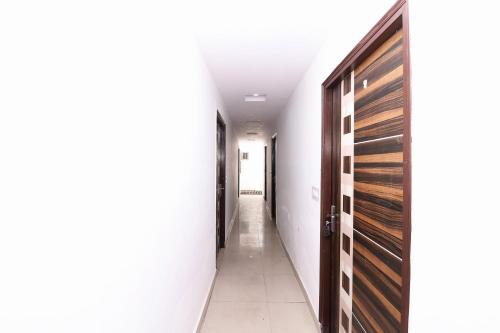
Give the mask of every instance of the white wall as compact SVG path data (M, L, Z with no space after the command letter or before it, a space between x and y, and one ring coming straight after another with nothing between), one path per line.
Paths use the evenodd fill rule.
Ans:
M256 141L240 140L240 148L241 154L248 153L248 159L241 159L240 189L241 190L257 190L263 191L264 187L264 143L261 141Z
M319 299L319 234L320 202L312 196L313 187L320 189L321 153L321 84L347 54L392 5L392 0L364 3L362 11L358 9L355 16L344 15L342 11L332 15L332 32L292 95L285 110L281 113L277 120L278 145L277 154L277 222L280 234L316 313L318 313ZM350 34L344 33L347 23L350 29ZM356 9L345 7L346 12ZM343 33L334 33L337 28ZM351 22L342 22L348 18Z
M498 176L498 128L499 110L497 102L500 52L497 44L499 27L497 5L486 1L464 2L442 2L410 1L410 18L412 75L413 185L412 266L410 319L410 332L499 332L498 315L498 300L500 296L498 261L499 245L498 189L500 184Z
M89 1L82 3L17 1L1 4L0 16L0 332L149 332L194 332L215 272L215 179L216 109L224 110L195 42L180 19L189 16L159 3L141 2ZM228 206L234 206L236 193L234 189L228 196ZM234 178L229 181L235 189Z

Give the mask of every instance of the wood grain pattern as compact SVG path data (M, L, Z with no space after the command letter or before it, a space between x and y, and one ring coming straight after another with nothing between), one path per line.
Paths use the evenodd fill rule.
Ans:
M353 330L364 332L400 332L402 328L402 259L403 254L404 150L403 130L404 126L403 71L403 34L398 31L355 69L354 170L353 222L355 231L353 242L353 277L352 284L353 306ZM365 88L363 81L368 82Z
M361 325L355 316L353 314L352 323L352 333L365 333L365 332Z
M401 315L401 288L402 282L401 273L402 261L381 248L373 242L355 231L354 240L354 253L353 290L353 312L366 332L380 332L387 333L400 331Z
M399 257L402 257L403 197L403 137L394 137L355 145L354 170L354 228L366 235Z
M402 30L395 34L360 65L355 70L355 118L354 130L356 143L390 136L403 134L403 55L402 51L403 47ZM362 83L367 82L366 89Z

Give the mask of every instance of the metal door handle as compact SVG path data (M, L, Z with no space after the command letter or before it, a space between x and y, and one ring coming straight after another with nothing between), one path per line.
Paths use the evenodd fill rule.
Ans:
M326 217L325 225L323 231L325 237L328 237L335 232L336 228L337 218L338 220L338 214L336 213L336 209L335 204L331 206L330 214L327 214Z
M334 233L336 228L337 218L337 214L332 215L328 214L327 216L327 220L325 222L325 227L327 227L330 229L331 233Z

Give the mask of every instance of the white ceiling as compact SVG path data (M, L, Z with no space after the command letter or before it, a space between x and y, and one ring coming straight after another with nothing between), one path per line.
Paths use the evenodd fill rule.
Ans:
M247 131L245 121L262 121L264 129L285 106L291 94L314 58L326 37L333 28L345 30L353 18L345 14L355 12L357 16L361 16L373 6L373 0L353 0L349 1L331 0L254 0L250 1L232 0L212 0L198 3L194 12L195 30L202 52L213 76L232 121L237 123L239 135L243 134ZM244 102L244 96L255 93L267 95L267 102ZM388 2L393 0L377 0L381 2Z
M200 12L201 16L198 20L197 35L201 49L224 101L227 110L232 120L244 128L244 121L261 121L265 123L272 121L283 108L300 79L309 66L326 36L327 27L321 10L310 1L300 1L296 3L280 0L243 2L223 1L211 1ZM267 102L244 102L244 96L255 93L267 95Z

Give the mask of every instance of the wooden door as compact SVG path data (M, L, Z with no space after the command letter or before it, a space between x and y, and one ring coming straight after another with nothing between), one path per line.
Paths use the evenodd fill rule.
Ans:
M340 240L339 267L337 282L339 291L338 312L340 332L369 332L389 333L402 331L402 250L403 240L404 161L403 150L404 120L402 31L398 30L342 80L341 95L340 224Z
M391 333L408 331L410 267L411 180L410 93L409 58L407 9L405 1L399 1L389 12L349 55L324 83L322 186L322 226L338 216L338 224L333 233L323 231L321 245L320 320L322 324L322 332Z
M352 332L401 332L403 274L402 270L403 254L403 229L405 222L403 215L404 197L408 189L403 182L405 158L404 153L404 128L405 122L403 85L404 81L403 46L403 30L398 30L354 70L354 178L353 217L354 235L353 239Z
M276 165L276 136L274 136L271 140L271 214L273 219L276 219Z
M226 153L225 141L226 135L225 130L226 132L225 124L219 113L217 113L217 141L216 164L216 251L218 255L219 249L224 247L225 235L225 183L226 177L225 173Z
M264 146L264 193L264 200L268 201L267 200L267 146Z

